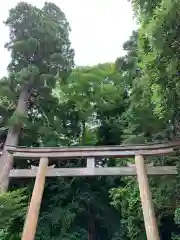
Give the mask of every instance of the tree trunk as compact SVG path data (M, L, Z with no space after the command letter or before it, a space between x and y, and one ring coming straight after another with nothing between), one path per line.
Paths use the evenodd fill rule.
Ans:
M88 207L88 240L96 240L96 233L95 229L96 231L95 224L95 220L91 204L89 204Z
M83 119L82 124L82 145L84 146L86 142L86 123Z
M7 146L9 145L16 146L18 145L19 137L23 126L23 122L20 120L18 123L9 128L6 140L4 146L4 148L2 152L2 156L0 158L0 192L4 192L7 191L9 182L9 174L11 167L12 169L13 161L13 157L7 152L6 147ZM17 105L16 109L14 113L15 114L17 114L25 116L27 115L27 103L31 94L31 86L28 82L27 84L25 84L21 91Z
M96 240L95 227L95 223L94 218L91 214L89 217L88 228L88 240Z

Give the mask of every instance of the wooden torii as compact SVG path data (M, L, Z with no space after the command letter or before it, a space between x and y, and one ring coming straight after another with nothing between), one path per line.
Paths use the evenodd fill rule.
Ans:
M30 178L34 177L36 178L32 195L27 214L21 240L34 240L35 237L40 208L46 177L79 176L133 176L137 175L137 180L139 185L140 195L146 232L147 238L149 240L158 240L160 239L153 205L152 198L147 175L177 175L177 170L175 166L150 166L145 164L144 157L151 156L156 156L169 155L174 153L180 149L180 141L176 141L176 142L160 144L136 145L113 146L89 147L56 148L32 148L7 146L6 149L11 157L26 159L39 159L39 167L33 167L30 169L11 169L9 175L10 178ZM96 158L103 158L105 157L115 157L113 158L135 157L135 164L127 167L96 167L95 162ZM69 160L74 158L87 159L87 165L83 168L55 168L51 166L48 167L49 159L53 159L58 161L64 159Z

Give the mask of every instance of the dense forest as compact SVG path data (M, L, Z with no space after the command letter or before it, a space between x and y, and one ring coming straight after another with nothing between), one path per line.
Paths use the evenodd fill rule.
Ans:
M117 60L112 63L103 63L92 66L75 66L74 55L69 36L71 29L64 13L54 3L45 3L41 9L27 3L21 2L9 11L9 15L4 24L9 28L9 41L4 47L11 52L11 60L8 66L8 75L0 80L0 145L3 153L0 159L0 174L3 178L3 182L0 186L0 240L20 240L28 203L30 199L34 181L30 179L20 179L8 181L8 177L4 172L12 166L22 168L30 166L33 162L7 161L6 145L33 146L37 147L80 146L116 145L130 143L163 142L180 138L180 75L180 41L178 40L180 24L180 0L131 0L134 15L139 27L124 44L125 56L117 56ZM135 177L116 177L72 178L49 178L46 183L36 237L39 240L135 240L142 240L146 238L137 182ZM161 238L167 240L180 240L180 177L150 177L150 182ZM176 165L179 171L179 156L174 157L154 157L146 161L153 161L157 165ZM117 166L124 165L133 159L112 159L107 158L99 161L100 166ZM80 166L84 163L75 159L68 163L61 160L58 167Z

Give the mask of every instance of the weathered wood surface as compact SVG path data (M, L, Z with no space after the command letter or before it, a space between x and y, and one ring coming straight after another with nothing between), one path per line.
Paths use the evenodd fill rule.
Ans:
M22 147L6 146L6 150L7 150L11 152L31 152L35 153L39 152L43 153L48 152L71 152L98 151L119 151L124 150L122 151L135 150L155 150L165 148L174 148L179 147L180 149L180 140L177 141L164 143L153 144L153 143L144 144L132 145L106 146L102 146L82 147L70 147L66 148L62 147L50 147L52 148L46 147L32 147L28 148L26 147Z
M38 220L42 197L44 189L46 173L47 172L48 160L47 158L43 159L43 157L40 161L38 169L36 169L37 174L33 191L29 207L24 226L22 237L21 239L24 240L34 240L35 238L37 224Z
M9 182L9 175L11 168L12 170L13 162L13 158L12 154L8 153L10 152L4 151L3 152L3 159L1 154L0 159L0 193L6 192L8 188Z
M76 176L119 176L117 175L126 176L135 176L136 174L136 167L116 167L98 168L94 168L90 167L92 168L53 168L47 169L46 177L47 175L47 177ZM175 166L157 166L153 167L147 166L147 171L148 175L176 175L177 171ZM32 178L36 177L37 171L37 169L12 169L10 172L10 177L13 178Z
M95 166L95 158L87 158L87 168L94 168Z
M147 238L147 240L160 240L159 235L156 219L153 204L152 197L148 181L147 173L145 164L143 156L135 156L135 161L137 172L137 177L139 186L141 202L143 213L145 226Z
M128 145L112 146L78 147L63 148L63 147L57 148L59 147L53 148L33 148L19 147L7 146L6 148L11 154L12 152L14 157L27 158L37 159L43 156L43 157L54 158L71 158L69 159L76 157L132 157L136 155L142 155L146 156L153 155L165 155L173 153L175 150L180 149L180 141L174 141L176 142L172 142L160 144L135 145Z
M23 158L38 159L42 157L55 158L71 159L75 158L94 157L114 157L118 158L125 157L133 157L136 155L152 156L161 155L166 155L171 154L175 151L174 150L173 148L165 148L161 149L143 150L132 150L126 151L122 150L116 151L112 150L103 150L97 151L99 150L94 151L94 150L74 151L70 151L50 152L27 152L17 151L13 153L13 156L16 157Z

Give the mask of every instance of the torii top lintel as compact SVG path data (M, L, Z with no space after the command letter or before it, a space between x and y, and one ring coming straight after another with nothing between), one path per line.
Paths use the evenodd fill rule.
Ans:
M24 158L28 158L37 159L41 157L56 158L66 158L70 159L76 157L117 157L115 158L124 157L133 157L136 155L152 156L163 155L167 155L171 154L180 149L180 140L177 141L164 143L153 144L131 145L108 146L104 146L82 147L52 147L54 148L44 147L36 148L32 147L28 148L26 147L22 147L6 146L6 150L10 153L15 157Z

